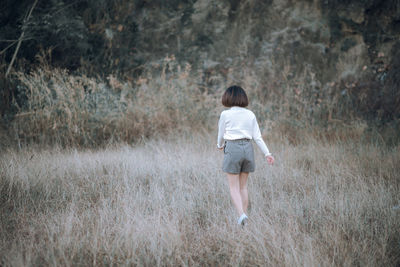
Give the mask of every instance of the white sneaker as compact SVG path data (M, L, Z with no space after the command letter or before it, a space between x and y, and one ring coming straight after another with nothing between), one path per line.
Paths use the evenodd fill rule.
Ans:
M247 223L248 217L245 213L243 213L238 220L238 224L243 226Z

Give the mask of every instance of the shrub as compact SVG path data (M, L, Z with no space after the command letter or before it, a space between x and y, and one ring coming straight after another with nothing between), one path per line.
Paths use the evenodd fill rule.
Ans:
M216 107L214 96L203 92L197 87L196 78L191 76L189 63L182 69L175 61L173 57L167 58L158 66L159 76L153 78L149 71L146 77L142 77L134 84L127 82L123 82L111 75L105 81L100 78L91 78L84 75L77 75L69 74L66 70L41 68L29 74L18 72L17 77L20 82L20 88L26 96L26 103L19 109L12 124L16 136L25 142L46 143L57 143L63 145L81 145L86 146L97 145L112 142L134 142L144 138L160 136L173 132L205 128L209 127L210 117L214 116L212 110Z

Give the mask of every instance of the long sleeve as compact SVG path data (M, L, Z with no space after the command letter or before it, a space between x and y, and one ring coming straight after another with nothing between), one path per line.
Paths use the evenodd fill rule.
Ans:
M224 144L224 138L223 138L225 130L225 118L223 113L221 113L220 118L218 124L218 133L217 146L218 148L222 148Z
M254 116L253 127L253 139L264 154L266 156L271 155L268 148L262 138L261 132L260 131L259 126L255 117Z

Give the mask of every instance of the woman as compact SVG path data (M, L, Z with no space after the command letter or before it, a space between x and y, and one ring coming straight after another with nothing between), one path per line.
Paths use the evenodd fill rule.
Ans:
M238 213L239 218L237 222L240 225L245 225L248 218L246 214L248 206L248 200L247 181L249 173L255 171L255 165L253 148L251 140L254 140L265 156L268 164L272 165L274 162L274 158L271 154L262 138L260 130L255 116L253 112L245 108L249 104L247 95L241 87L237 86L231 86L225 92L222 97L222 104L230 109L223 111L220 116L219 124L217 148L224 151L223 171L227 173L227 177L229 184L232 201Z

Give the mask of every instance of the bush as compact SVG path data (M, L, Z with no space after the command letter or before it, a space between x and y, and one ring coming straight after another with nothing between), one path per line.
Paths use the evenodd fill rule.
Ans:
M87 146L98 145L111 142L134 142L144 138L160 136L173 132L207 128L210 122L210 117L215 116L212 111L215 107L215 97L201 91L197 86L196 77L190 76L190 67L189 63L183 69L175 62L173 57L167 58L158 66L159 76L153 78L150 73L145 77L139 78L135 84L128 82L123 82L111 75L105 81L100 78L90 78L84 75L79 76L70 74L65 70L41 68L29 74L17 73L20 90L27 100L17 113L12 123L12 127L16 136L25 142L29 142L53 144Z
M374 88L349 79L329 83L323 86L316 80L314 72L308 68L294 75L290 74L290 65L286 64L282 71L268 74L267 77L260 77L249 67L229 70L226 80L214 72L193 71L190 64L179 64L173 55L155 63L145 65L139 78L125 81L113 75L109 75L106 79L89 77L85 75L72 74L65 70L50 68L43 58L40 68L28 74L20 72L15 77L19 99L14 106L15 117L8 129L17 140L24 143L59 144L66 146L93 146L121 142L136 142L144 138L162 137L168 135L183 134L206 130L215 129L219 114L223 108L219 100L225 88L240 81L239 85L243 86L249 95L250 103L249 108L255 112L264 133L284 136L293 144L300 144L305 134L312 134L324 139L332 140L363 137L376 123L369 124L364 116L375 113L374 99L363 95L373 96L371 92L363 92ZM393 135L383 134L384 142L395 144L399 138L395 131ZM374 130L371 136L376 138L378 132ZM383 129L378 131L393 132ZM391 123L386 125L399 125Z

